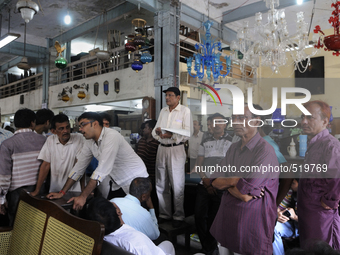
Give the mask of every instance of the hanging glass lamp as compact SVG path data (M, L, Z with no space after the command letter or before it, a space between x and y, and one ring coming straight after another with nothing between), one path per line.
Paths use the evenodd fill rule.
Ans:
M139 47L140 48L145 45L145 40L141 34L138 34L134 39L134 45L137 47L135 48Z
M152 61L152 56L148 50L146 50L142 52L141 61L143 64L147 64Z
M142 70L143 66L143 64L140 60L141 55L139 54L135 54L134 57L134 61L131 65L131 68L138 73L138 71Z
M55 66L60 69L65 69L63 68L67 67L67 66L68 63L66 59L60 56L55 60Z
M86 95L84 91L79 91L77 97L78 95L78 98L82 100L83 99L87 96Z
M134 35L128 35L128 41L125 45L126 52L127 50L129 54L132 52L134 52L136 49L136 47L133 40L134 40Z
M108 95L109 91L109 82L108 81L104 81L104 94Z
M97 96L98 96L99 92L99 83L97 82L95 83L94 84L94 95Z

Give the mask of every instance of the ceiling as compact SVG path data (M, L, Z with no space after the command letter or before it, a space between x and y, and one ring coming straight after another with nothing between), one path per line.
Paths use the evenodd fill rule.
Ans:
M127 1L121 0L85 0L77 1L71 0L67 1L63 0L33 0L40 6L40 10L27 25L27 32L26 43L28 44L46 47L47 43L46 38L55 38L63 44L63 33L70 31L87 21L91 20L100 15L101 15L100 21L105 21L106 17L103 13L112 9ZM86 52L94 48L103 47L103 38L106 38L107 30L118 30L123 32L124 34L131 33L133 28L131 22L132 19L138 17L146 20L148 26L153 24L153 14L142 8L138 9L137 4L135 9L127 14L122 16L114 22L96 27L89 30L84 33L79 37L72 40L72 51L73 55L80 53L83 47ZM19 0L11 0L7 5L1 8L2 20L1 35L8 33L8 24L9 16L8 11L10 8L10 32L22 34L16 41L24 43L24 21L19 13L15 10L15 5ZM12 59L18 57L12 55L0 53L0 66ZM67 12L71 17L72 21L70 25L66 25L63 20ZM4 0L0 0L0 8L1 4Z
M61 43L63 40L62 33L76 29L76 27L102 14L105 10L108 11L127 1L121 0L51 0L33 0L39 5L41 9L27 25L27 44L36 45L46 47L47 43L46 38L57 38ZM148 11L142 8L138 9L137 4L135 9L127 14L122 16L117 20L107 25L101 26L98 31L98 37L96 41L97 28L93 28L72 41L72 48L83 51L80 46L74 47L75 43L79 43L86 44L90 49L96 47L102 47L103 37L106 37L106 29L114 29L122 31L126 35L132 31L131 19L138 17L147 20L148 25L153 25L153 21L154 13ZM316 25L320 25L322 29L332 27L327 23L332 11L331 4L333 0L303 0L308 1L299 6L293 5L285 8L288 27L291 34L295 32L295 27L296 13L304 10L306 22L310 23L313 7L315 1L315 14L312 23L312 30ZM208 15L221 23L223 16L228 17L229 13L240 11L243 12L244 8L251 4L263 2L262 0L187 0L182 2ZM23 42L24 22L20 14L15 9L15 5L18 0L0 0L0 5L2 17L1 35L7 34L8 24L8 9L10 9L11 16L10 25L11 32L23 35L16 41ZM236 31L242 27L243 20L238 20L226 24L226 26ZM17 57L12 55L0 53L0 66ZM71 25L64 25L63 18L68 12L72 19ZM249 17L244 20L249 20L249 24L254 24L254 13L250 13ZM168 2L171 0L158 0L161 2ZM282 3L292 0L281 0ZM129 0L129 2L139 2L134 0ZM152 2L149 0L143 0L146 2ZM72 50L73 53L77 52Z

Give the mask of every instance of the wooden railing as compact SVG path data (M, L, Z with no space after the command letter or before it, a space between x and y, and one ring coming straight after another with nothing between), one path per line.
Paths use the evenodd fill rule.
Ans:
M35 75L22 79L18 81L7 84L0 87L0 99L7 97L13 96L19 94L30 92L30 91L35 90L41 87L43 83L42 80L43 80L42 73Z

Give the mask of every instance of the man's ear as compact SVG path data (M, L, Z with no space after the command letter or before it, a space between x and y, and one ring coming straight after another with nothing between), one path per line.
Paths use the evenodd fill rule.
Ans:
M143 201L141 202L146 201L147 195L148 194L142 194L141 197L141 201Z
M56 129L50 129L53 134L57 134Z

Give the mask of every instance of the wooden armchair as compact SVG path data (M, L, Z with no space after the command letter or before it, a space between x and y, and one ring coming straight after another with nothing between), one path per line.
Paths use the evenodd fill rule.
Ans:
M43 200L35 198L24 192L22 192L14 224L13 229L5 228L0 228L0 254L11 254L15 255L22 254L77 254L81 255L86 254L100 254L102 246L104 234L104 226L97 222L85 220L72 215L51 201Z

